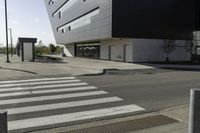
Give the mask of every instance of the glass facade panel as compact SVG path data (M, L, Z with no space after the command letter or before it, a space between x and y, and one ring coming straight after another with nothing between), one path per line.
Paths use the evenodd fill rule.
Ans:
M84 27L83 26L91 24L91 21L92 17L98 15L100 11L99 7L98 9L95 10L77 19L59 28L58 27L58 31L62 31L64 28L64 32L71 31L69 30L74 30L80 27Z
M66 11L66 10L72 6L77 2L80 0L70 0L68 1L57 11L52 15L54 16L60 12L61 14Z
M100 58L100 43L92 43L88 44L76 44L75 52L77 57L81 57L92 58L98 58L96 59Z

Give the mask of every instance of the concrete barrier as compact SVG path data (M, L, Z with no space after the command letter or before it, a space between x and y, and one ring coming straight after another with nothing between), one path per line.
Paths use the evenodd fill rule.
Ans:
M189 133L200 133L200 89L191 89L190 96L191 94L190 101L190 113L189 128Z
M0 110L0 133L8 133L8 129L7 120L7 111L3 110Z

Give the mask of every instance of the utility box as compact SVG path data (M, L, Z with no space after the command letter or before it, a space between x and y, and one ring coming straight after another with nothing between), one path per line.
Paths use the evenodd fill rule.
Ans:
M18 42L16 47L17 53L18 56L21 57L22 62L27 61L33 61L34 63L35 59L35 44L37 41L37 39L35 38L18 38Z

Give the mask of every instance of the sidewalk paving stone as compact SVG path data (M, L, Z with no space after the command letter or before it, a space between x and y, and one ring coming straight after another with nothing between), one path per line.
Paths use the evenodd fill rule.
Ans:
M144 73L151 74L151 69L153 74L157 72L157 68L167 67L184 68L188 68L193 69L200 68L200 66L198 65L181 65L149 64L143 64L129 63L117 62L101 60L91 59L78 58L74 58L64 57L64 61L62 63L50 62L44 62L37 60L35 61L37 62L21 62L20 58L16 56L10 57L10 59L11 63L5 63L6 57L5 55L1 55L0 58L0 80L5 78L6 77L15 77L17 78L30 76L28 77L43 76L64 75L71 75L75 76L86 75L94 75L103 74L106 70L110 70L111 74L114 70L114 74L117 71L122 74L133 74L137 73L137 71L140 73ZM159 70L162 71L170 71L166 69L162 69L164 70Z

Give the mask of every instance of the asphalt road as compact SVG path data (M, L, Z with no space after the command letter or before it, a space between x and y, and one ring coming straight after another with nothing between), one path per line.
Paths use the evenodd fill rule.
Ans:
M196 71L181 71L163 70L157 69L159 70L139 70L132 72L121 72L103 75L95 76L65 77L56 77L50 78L9 81L0 81L0 109L8 109L8 114L9 130L11 133L24 132L60 127L98 121L99 120L109 119L149 112L156 111L163 109L180 105L184 105L189 103L190 89L193 88L200 88L200 72Z
M85 76L78 78L92 85L96 86L100 89L108 92L113 95L123 98L126 102L132 104L136 104L146 109L147 112L156 111L170 107L182 105L189 104L190 96L190 88L200 88L200 72L196 71L168 71L168 70L164 72L162 71L154 73L138 74L125 74L127 75L114 74L98 76Z

